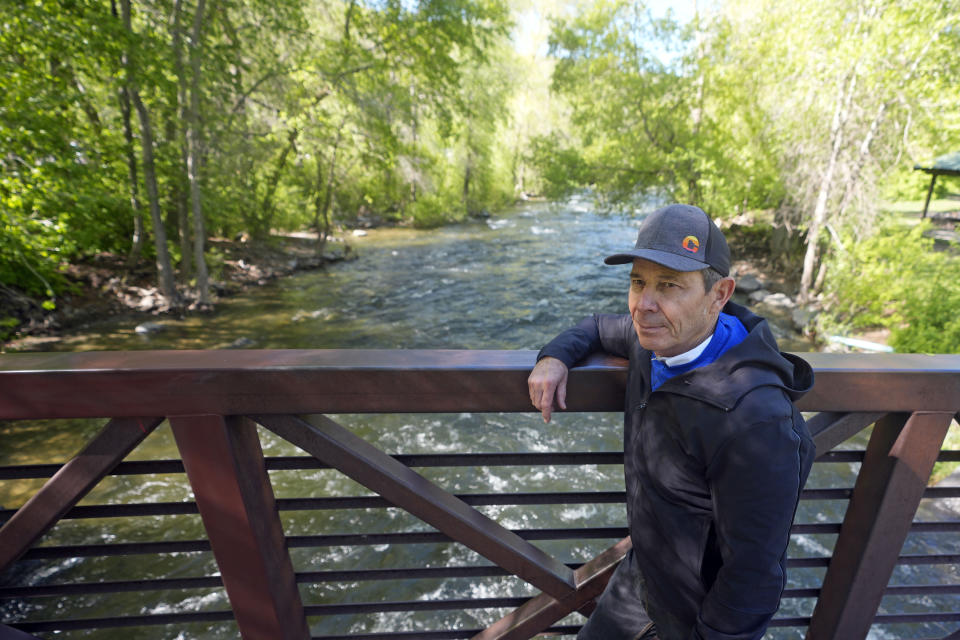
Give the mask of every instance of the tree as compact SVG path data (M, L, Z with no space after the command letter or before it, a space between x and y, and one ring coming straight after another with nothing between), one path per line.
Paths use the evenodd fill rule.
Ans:
M782 220L807 230L801 281L802 296L811 297L825 276L822 259L827 236L836 238L840 227L850 226L869 233L877 210L880 179L901 164L916 121L929 119L923 112L947 103L956 104L957 93L945 79L958 76L953 53L957 49L958 4L954 1L928 2L921 0L840 0L812 5L799 12L780 3L761 1L729 2L724 13L725 27L730 29L728 56L747 69L772 134L771 153L776 155L787 193L777 209Z
M131 220L123 153L124 143L120 127L111 127L108 118L116 94L103 85L99 78L110 77L119 58L118 41L109 10L103 3L78 0L66 6L51 2L17 3L0 9L0 105L0 220L0 282L45 298L51 307L64 282L59 271L81 246L93 251L125 249L130 238Z
M138 60L136 50L136 35L132 28L131 0L121 0L121 13L123 26L129 36L132 49L126 52L125 61L126 82L131 99L137 112L141 130L144 177L153 227L159 287L162 294L176 306L180 303L174 279L173 269L167 244L167 238L161 214L160 199L154 153L154 143L153 126L150 114L140 94Z
M207 267L204 253L206 241L205 224L201 196L200 172L201 156L201 122L200 118L201 100L201 59L203 55L205 34L203 28L206 15L206 0L198 0L194 13L189 49L190 72L189 100L186 112L187 166L187 174L190 196L190 210L193 222L194 258L199 296L199 303L206 307L211 303Z
M205 249L208 235L248 231L263 239L276 227L322 226L324 237L336 220L366 214L417 222L427 210L439 222L502 200L496 143L506 91L485 94L472 78L502 78L490 70L489 50L503 46L509 16L503 0L389 0L385 2L268 0L78 0L68 3L40 0L0 9L0 112L0 216L0 274L5 282L52 298L63 284L58 272L71 261L101 251L125 254L132 266L143 252L156 261L158 289L176 303L178 275L185 294L194 275L200 304L210 301ZM458 139L459 131L471 131L468 145Z
M604 198L620 204L655 193L667 199L697 204L721 218L746 207L763 206L775 178L763 162L743 163L743 156L759 155L749 122L744 124L734 108L738 98L720 75L726 69L711 62L722 44L722 33L714 37L698 19L684 27L670 17L654 18L642 3L618 0L593 4L575 17L556 22L551 38L551 53L557 58L552 87L570 102L575 135L567 145L540 159L545 172L566 181L571 174L575 179L568 187L591 185Z

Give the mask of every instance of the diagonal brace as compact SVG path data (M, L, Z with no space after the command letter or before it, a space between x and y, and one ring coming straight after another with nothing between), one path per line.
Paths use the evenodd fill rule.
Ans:
M576 590L565 598L557 599L545 594L540 594L475 636L471 640L525 640L534 636L573 611L582 609L596 599L603 591L616 568L632 546L631 539L626 537L575 571Z
M840 413L836 412L820 412L806 422L815 444L817 458L822 456L867 427L884 417L885 413L863 412Z
M409 468L325 416L311 416L309 422L302 417L287 415L257 415L250 417L263 426L402 508L444 533L479 553L506 570L554 597L564 598L574 590L574 577L571 569Z
M36 636L32 635L10 626L4 624L0 624L0 637L4 640L41 640Z
M162 422L163 417L144 417L140 418L117 418L110 420L92 440L77 454L57 471L0 529L0 572L9 567L107 475L151 432Z

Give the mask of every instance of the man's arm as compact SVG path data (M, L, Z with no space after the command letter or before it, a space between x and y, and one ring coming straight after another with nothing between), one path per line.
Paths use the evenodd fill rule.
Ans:
M569 368L590 354L599 351L604 351L623 357L628 357L628 332L632 330L632 323L628 315L595 314L583 320L574 327L563 332L547 344L539 353L537 363L528 379L528 389L532 405L541 412L544 422L549 422L554 408L566 409L566 387Z
M786 578L782 562L789 540L790 530L803 482L809 470L808 441L800 437L793 429L792 421L788 415L778 421L764 422L741 434L725 445L708 467L708 475L714 502L715 522L723 563L711 588L704 599L692 640L752 640L760 638L777 609Z

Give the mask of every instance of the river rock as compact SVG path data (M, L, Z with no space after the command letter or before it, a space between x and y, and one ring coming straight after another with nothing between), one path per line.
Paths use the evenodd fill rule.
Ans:
M368 235L367 231L362 229L357 229L353 230L352 235L356 237L363 237Z
M146 335L163 332L166 328L164 325L153 322L145 322L135 327L134 332L141 335Z
M750 294L749 297L750 302L755 303L759 303L764 301L767 297L771 295L769 291L761 288L761 289L755 291Z
M794 325L798 330L803 331L807 329L813 319L817 314L815 310L803 307L796 307L791 314L791 319Z
M774 293L767 296L763 299L763 303L771 307L784 308L791 308L795 307L795 303L788 295L781 293Z
M763 288L761 281L755 276L751 274L747 274L737 280L736 285L737 290L745 294L750 294Z

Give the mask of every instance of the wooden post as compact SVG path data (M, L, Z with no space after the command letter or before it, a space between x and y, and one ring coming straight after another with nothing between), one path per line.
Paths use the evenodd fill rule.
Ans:
M812 619L806 637L810 640L856 640L866 637L888 583L952 418L952 413L916 412L911 415L905 414L890 414L875 424Z
M174 417L170 419L176 441L229 598L242 636L245 640L308 640L310 636L291 561L289 556L255 425L245 418L214 415Z

